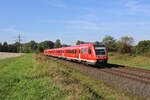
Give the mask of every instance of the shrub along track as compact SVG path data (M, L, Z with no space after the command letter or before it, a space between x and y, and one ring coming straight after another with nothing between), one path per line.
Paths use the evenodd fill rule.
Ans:
M78 70L79 71L87 75L89 75L95 77L97 79L102 80L106 83L118 89L127 93L129 93L133 95L133 96L137 96L142 97L147 100L150 100L150 70L148 70L137 68L130 67L118 65L112 64L98 66L84 65L76 62L72 62L56 58L50 57L52 59L60 62Z

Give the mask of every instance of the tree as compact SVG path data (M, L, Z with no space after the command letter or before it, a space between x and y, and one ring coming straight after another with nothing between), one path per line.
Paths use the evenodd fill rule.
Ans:
M122 54L127 53L131 53L131 46L126 44L123 44L120 48L120 53L124 53Z
M54 48L60 48L61 47L61 43L59 39L57 39L54 45Z
M84 44L86 42L78 40L76 43L76 45Z
M22 48L24 53L30 53L31 52L30 48L29 43L25 43Z
M93 43L97 44L101 44L103 42L96 41Z
M69 47L71 45L63 44L62 43L62 47Z
M132 47L134 46L132 46L134 42L134 39L131 37L126 36L124 37L120 37L122 38L118 41L118 45L120 53L132 53Z
M2 43L0 43L0 52L2 52L2 47L3 49Z
M18 42L14 43L13 45L15 49L14 48L13 52L17 52L18 53L22 51L21 48L22 46L23 45Z
M117 47L116 40L111 36L105 36L102 42L103 42L108 49L108 51L117 51Z
M17 53L20 51L20 44L21 43L17 42L13 44L9 44L8 47L8 52L12 52Z
M8 47L8 52L16 52L16 48L13 44L9 44Z
M2 51L4 52L8 52L8 43L6 42L3 43L3 47Z
M126 37L121 37L120 41L122 44L131 45L129 46L133 45L134 41L135 40L131 37L125 36Z
M23 47L23 52L27 53L31 53L36 51L37 49L37 43L33 40L29 42L24 44Z
M44 50L42 46L38 46L38 52L43 52Z
M140 41L137 46L136 51L137 54L141 54L146 53L150 51L150 40L143 40L145 41Z
M45 41L38 44L38 51L41 52L42 52L46 49L50 49L54 47L54 43L51 41Z

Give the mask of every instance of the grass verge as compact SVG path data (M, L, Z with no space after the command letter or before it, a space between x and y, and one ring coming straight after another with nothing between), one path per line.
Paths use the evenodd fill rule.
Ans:
M73 69L68 67L67 66L56 61L51 60L44 56L40 55L39 55L27 54L29 55L24 55L19 57L0 60L0 100L5 100L3 99L10 100L34 100L39 100L43 99L48 100L131 100L136 99L129 96L114 89L99 81L95 80L92 77L88 76L83 75L85 74L80 73Z
M110 54L109 52L109 61L108 62L112 64L116 64L128 66L142 68L146 69L150 69L150 57L146 56L131 56L128 54L123 54L115 53L111 52Z

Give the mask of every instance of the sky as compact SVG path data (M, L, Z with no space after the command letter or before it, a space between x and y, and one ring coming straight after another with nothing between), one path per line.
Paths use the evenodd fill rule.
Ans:
M36 42L40 42L46 40L56 41L56 39L60 39L62 43L73 45L75 44L77 40L88 41L88 42L101 41L106 35L110 35L119 40L120 37L125 36L133 37L136 43L142 40L150 40L150 0L0 0L0 42L6 41L9 43L14 43L19 33L20 32L23 37L23 42L28 42L31 40L35 40Z

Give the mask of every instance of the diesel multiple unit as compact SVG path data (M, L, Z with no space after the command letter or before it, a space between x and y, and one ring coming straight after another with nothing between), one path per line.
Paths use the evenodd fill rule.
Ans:
M107 64L108 59L108 55L107 50L105 46L106 45L100 44L89 43L85 44L77 45L73 46L60 48L52 49L50 49L44 50L44 54L48 56L52 56L66 59L71 60L82 62L84 62L90 64Z

